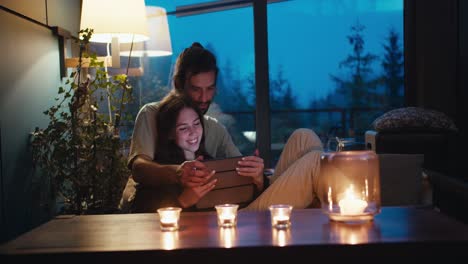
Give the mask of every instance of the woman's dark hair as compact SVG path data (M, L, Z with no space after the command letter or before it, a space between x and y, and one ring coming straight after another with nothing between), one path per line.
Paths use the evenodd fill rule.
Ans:
M204 131L203 115L187 96L171 92L160 101L156 116L157 138L157 144L155 156L155 161L166 164L179 164L185 161L185 157L183 151L176 143L174 138L177 118L182 109L187 107L193 109L197 114L200 120L203 129ZM204 133L203 133L198 151L195 154L196 157L202 155L206 158L208 155L205 150L204 143Z
M215 74L215 80L218 73L218 69L216 59L213 53L206 49L198 42L194 42L191 46L185 49L179 55L176 61L173 78L173 82L175 90L180 93L183 93L186 80L192 76L204 72L208 72L213 71Z

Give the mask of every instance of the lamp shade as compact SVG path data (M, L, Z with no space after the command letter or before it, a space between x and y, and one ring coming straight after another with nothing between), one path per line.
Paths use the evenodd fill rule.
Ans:
M160 7L154 6L146 6L147 23L149 31L149 40L142 42L134 43L131 49L130 43L123 43L120 48L121 52L120 51L121 56L127 56L140 57L147 56L151 57L164 56L172 55L172 48L170 35L167 17L165 9ZM132 52L130 54L130 47Z
M148 28L146 20L146 13L144 0L83 0L82 5L80 29L85 29L87 28L95 30L90 41L94 42L111 43L113 37L116 37L120 43L137 42L148 40L149 38Z

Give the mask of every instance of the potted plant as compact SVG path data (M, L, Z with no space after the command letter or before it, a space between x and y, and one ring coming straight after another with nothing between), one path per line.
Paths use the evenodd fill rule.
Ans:
M59 87L56 103L43 113L49 117L48 127L41 129L37 127L33 133L32 146L33 162L38 168L40 177L46 177L50 193L56 209L56 213L67 214L88 214L111 213L116 212L123 188L130 173L126 165L126 157L123 150L126 142L119 137L120 120L124 117L132 118L125 112L125 107L131 99L132 88L128 83L126 75L118 75L110 77L104 69L104 64L98 60L96 54L89 52L89 41L93 33L92 29L80 30L78 42L80 49L78 66L74 69L63 87ZM83 67L85 61L88 67Z

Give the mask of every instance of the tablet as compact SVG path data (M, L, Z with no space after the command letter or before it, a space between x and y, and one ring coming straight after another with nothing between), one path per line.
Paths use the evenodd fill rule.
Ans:
M216 171L215 175L211 179L217 178L218 180L214 189L220 189L232 187L236 186L252 184L253 182L252 178L238 175L236 169L239 166L238 163L244 156L238 156L236 157L227 158L221 159L214 159L208 160L203 162L207 167L209 171L214 170Z
M199 209L214 209L214 206L218 204L229 203L239 204L241 207L253 200L255 188L251 177L241 176L237 174L236 167L243 156L234 157L221 159L215 159L203 161L209 170L215 170L216 172L211 179L217 178L218 180L215 187L203 197L200 200L195 206Z

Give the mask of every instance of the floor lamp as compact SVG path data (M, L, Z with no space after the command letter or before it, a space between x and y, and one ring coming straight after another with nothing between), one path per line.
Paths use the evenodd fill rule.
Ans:
M156 57L172 55L172 46L166 10L164 8L156 6L146 6L147 23L149 31L149 40L143 42L133 43L125 43L121 45L121 56L128 56L130 62L130 57L136 57L139 59L141 71L143 71L143 63L142 58L147 57ZM139 84L139 104L142 105L141 94L142 94L141 87Z
M110 64L106 59L104 65L107 74L107 67L120 68L120 43L136 43L145 41L149 39L149 33L147 24L145 4L144 0L83 0L82 5L80 29L92 28L94 32L90 40L92 42L107 43L107 56L112 56L112 61ZM109 89L108 92L108 108L111 124L112 118L111 103L109 99ZM110 50L111 46L112 52Z

